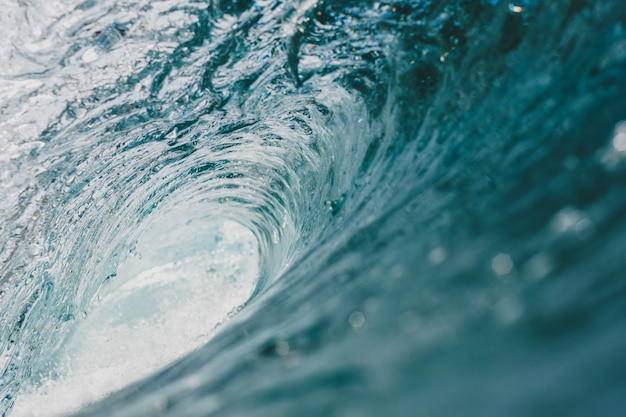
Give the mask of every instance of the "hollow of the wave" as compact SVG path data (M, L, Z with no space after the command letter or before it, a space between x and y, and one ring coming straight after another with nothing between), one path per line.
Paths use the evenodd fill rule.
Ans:
M78 320L67 329L58 349L43 355L35 366L32 380L23 387L15 402L12 417L41 417L64 416L79 409L147 376L207 342L221 325L251 297L258 279L258 244L250 230L232 221L218 221L191 215L179 220L173 215L168 218L161 217L145 224L137 239L132 244L127 257L119 266L116 274L104 282L83 319Z

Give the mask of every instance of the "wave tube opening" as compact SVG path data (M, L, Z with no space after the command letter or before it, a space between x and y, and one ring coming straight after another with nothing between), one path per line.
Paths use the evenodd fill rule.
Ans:
M51 355L46 351L33 366L33 378L23 386L16 400L11 416L58 416L65 415L145 377L206 343L220 326L242 307L254 292L259 277L259 256L257 240L250 230L231 220L211 217L203 210L187 211L174 210L164 213L153 213L132 234L133 240L127 258L121 261L116 272L108 277L89 304L82 319L74 322L68 327Z

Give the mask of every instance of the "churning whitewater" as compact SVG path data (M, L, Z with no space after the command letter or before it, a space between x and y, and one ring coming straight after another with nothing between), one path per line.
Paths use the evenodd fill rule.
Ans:
M620 0L505 1L493 0L426 1L308 0L23 1L0 0L0 303L0 416L95 416L483 416L623 415L626 404L626 279L626 9Z

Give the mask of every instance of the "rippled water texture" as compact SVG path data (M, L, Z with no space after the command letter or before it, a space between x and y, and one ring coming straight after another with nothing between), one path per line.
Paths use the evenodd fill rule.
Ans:
M23 416L325 416L566 416L625 415L626 361L626 8L621 0L387 2L302 0L168 1L0 1L0 415Z

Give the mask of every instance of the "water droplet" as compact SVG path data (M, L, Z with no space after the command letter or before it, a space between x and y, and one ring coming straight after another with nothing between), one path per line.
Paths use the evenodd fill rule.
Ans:
M509 274L513 269L514 264L510 255L504 253L500 253L493 258L491 264L493 270L497 275L502 276Z
M612 144L615 149L619 152L626 152L626 121L621 121L616 125L614 135L612 140Z
M334 215L335 215L340 211L343 206L345 199L345 195L342 195L339 199L335 200L327 199L325 202L325 204L329 210Z
M353 330L357 330L361 328L365 323L365 317L362 312L358 311L355 311L349 315L349 323Z
M612 171L620 168L626 159L626 120L617 123L614 129L613 135L610 140L610 143L599 156L600 162L607 170Z
M583 238L587 237L594 231L593 223L583 211L571 206L566 206L559 211L554 217L551 223L551 228L556 234L575 233L578 237Z
M447 257L447 253L445 249L441 247L437 247L430 251L428 255L428 259L433 265L437 265L442 263Z
M524 273L530 278L535 280L539 280L543 278L549 274L554 268L552 257L545 253L538 253L529 259L524 266Z

